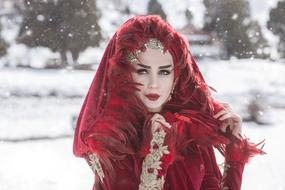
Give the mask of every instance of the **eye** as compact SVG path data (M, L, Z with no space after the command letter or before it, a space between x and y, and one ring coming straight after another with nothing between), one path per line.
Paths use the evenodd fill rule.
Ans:
M172 71L166 70L160 70L159 73L161 75L169 75L171 72Z
M146 74L148 73L148 70L146 69L139 69L136 71L139 75Z

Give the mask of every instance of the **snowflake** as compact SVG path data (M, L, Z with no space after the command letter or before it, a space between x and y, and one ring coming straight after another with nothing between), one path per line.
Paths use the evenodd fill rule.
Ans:
M37 15L37 20L42 22L42 20L43 22L45 18L44 15Z
M234 13L231 18L234 20L236 20L238 18L238 14L236 13Z

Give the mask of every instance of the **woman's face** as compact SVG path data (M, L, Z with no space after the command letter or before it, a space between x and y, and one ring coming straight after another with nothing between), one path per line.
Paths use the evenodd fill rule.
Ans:
M161 111L163 105L167 102L173 87L174 79L174 67L171 54L169 52L163 53L159 50L147 48L146 51L140 53L139 58L139 63L133 63L135 68L135 72L132 72L132 77L135 82L142 84L137 87L141 90L140 91L136 91L136 95L144 104L150 112L157 112Z

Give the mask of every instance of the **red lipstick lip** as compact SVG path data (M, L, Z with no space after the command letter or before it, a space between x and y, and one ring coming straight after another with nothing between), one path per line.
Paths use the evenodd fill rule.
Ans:
M145 95L149 100L153 101L156 101L160 96L157 94L147 94Z

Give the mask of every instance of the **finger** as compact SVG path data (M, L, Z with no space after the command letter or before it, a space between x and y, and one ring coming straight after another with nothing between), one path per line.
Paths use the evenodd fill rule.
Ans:
M232 117L232 113L227 113L225 114L219 118L219 120L223 120L228 119Z
M224 106L228 106L229 108L229 104L225 102L222 102L224 103L220 103Z
M153 122L158 118L161 116L160 115L156 113L156 114L153 115L151 119L152 123Z
M241 139L242 130L241 123L237 121L232 121L231 130L232 135L236 136L237 138Z
M160 121L166 122L166 121L164 117L162 115L158 114L156 118L155 119L155 120L159 120Z
M156 132L159 128L159 125L157 124L153 125L152 126L152 133Z
M172 127L168 122L167 123L163 117L159 117L155 119L152 124L152 133L153 133L160 129L166 130L167 127L168 129ZM162 128L165 127L164 129Z
M224 106L222 107L229 108L230 108L230 105L227 103L220 103Z
M161 118L165 118L163 116L157 113L155 115L154 113L153 119L155 120Z
M242 132L240 127L234 127L233 132L232 130L232 134L241 140L242 140L241 136Z
M232 116L233 114L233 118L236 122L237 121L241 123L242 121L242 117L237 114L233 113Z
M161 115L158 114L157 119L161 120L165 120L165 118Z
M221 103L225 109L231 111L232 110L229 104L227 103Z
M152 133L156 132L157 131L162 128L162 124L160 122L156 121L152 124Z
M168 123L163 122L159 121L158 121L160 125L160 127L172 128L170 127L172 126Z
M167 122L162 123L164 124L164 126L168 127L166 128L171 128L172 126Z
M230 119L225 119L227 120L223 120L223 121L220 128L222 132L226 132L228 127L230 130L231 132L233 128L233 121Z
M166 122L164 118L158 117L154 119L153 122Z
M232 129L232 124L230 120L227 120L223 122L221 128L222 131L224 132L228 131L227 130L228 127L231 131Z
M228 124L223 124L220 129L221 129L221 131L225 133L228 126Z
M162 125L168 128L171 128L171 125L167 122L163 119L165 118L161 119L160 118L155 121L158 122Z
M217 118L226 113L228 112L226 110L222 110L220 111L212 117Z
M156 113L153 115L153 118L157 118L161 116L160 114Z

